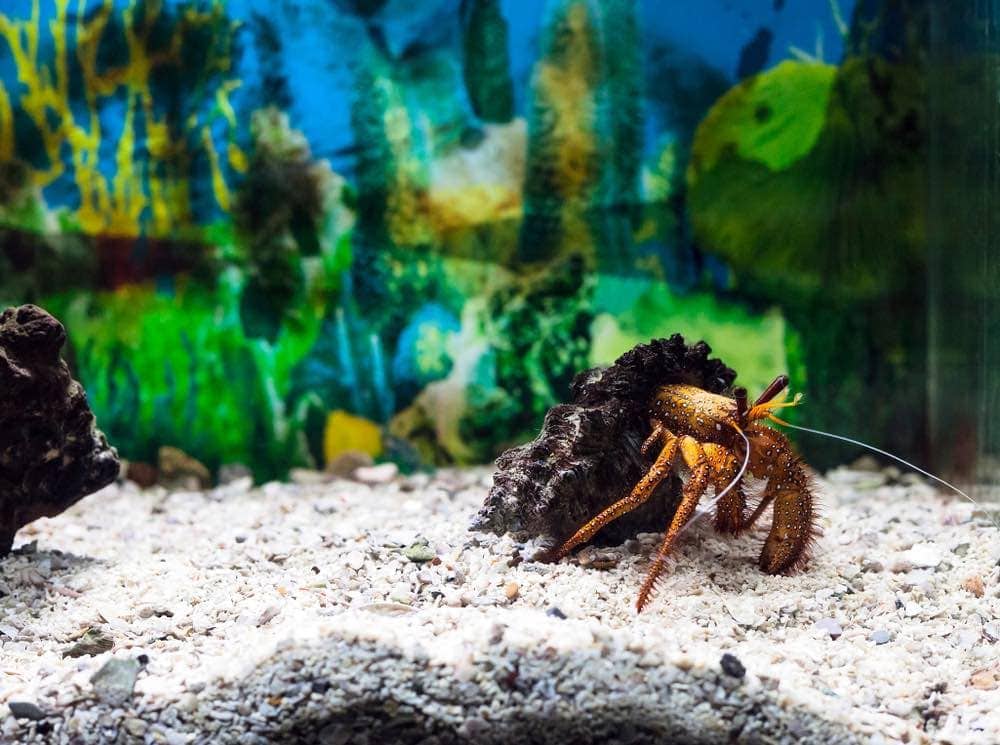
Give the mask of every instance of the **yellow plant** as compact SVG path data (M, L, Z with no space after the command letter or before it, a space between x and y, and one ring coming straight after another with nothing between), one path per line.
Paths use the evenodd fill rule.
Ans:
M325 462L328 464L344 453L352 451L363 452L375 457L382 453L383 447L381 429L377 424L368 419L354 415L342 410L336 410L329 413L324 430L323 450Z
M41 190L63 176L68 165L62 150L69 149L68 163L81 198L75 216L84 233L132 236L142 233L164 236L192 222L187 168L199 153L208 159L215 198L222 210L228 209L230 196L211 131L213 120L221 116L233 132L237 121L228 97L241 83L237 80L225 80L215 89L213 105L207 115L190 115L181 127L171 127L167 114L155 108L151 79L161 66L182 65L182 34L175 32L161 49L150 43L150 34L163 13L163 0L134 1L118 12L112 0L102 0L97 8L89 11L86 0L79 0L71 15L70 0L53 0L54 12L46 27L54 43L51 58L43 58L40 36L44 28L39 0L33 0L30 16L19 20L0 12L0 35L16 68L19 91L14 101L37 129L47 160L46 166L32 170L33 181ZM213 30L226 23L222 4L216 1L207 11L188 6L180 11L179 27L188 31ZM11 93L0 84L0 158L11 158L17 154ZM128 54L127 64L99 69L98 52L106 36L120 28ZM119 133L110 133L100 117L102 105L112 99L124 102L123 125ZM211 58L210 74L230 75L232 65L227 51ZM116 135L112 174L102 169L102 143ZM71 80L75 71L81 83L86 114L71 105ZM235 170L244 161L236 146L229 144L228 161ZM67 43L71 30L76 46L72 53ZM121 24L111 24L115 12L122 13ZM197 152L188 142L201 142Z

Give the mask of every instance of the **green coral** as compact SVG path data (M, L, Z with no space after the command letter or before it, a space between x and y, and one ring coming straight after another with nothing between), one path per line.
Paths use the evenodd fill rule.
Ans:
M809 153L815 145L823 128L837 68L830 65L785 61L764 74L752 77L729 91L716 102L702 125L703 131L711 131L711 136L700 136L696 150L694 168L699 171L710 171L725 154L734 153L744 160L759 163L774 171L784 170Z
M582 257L574 256L533 276L514 281L493 293L487 301L482 320L488 350L480 363L487 368L479 381L470 383L466 411L459 426L463 439L481 460L493 457L502 448L524 440L537 430L546 411L568 397L570 383L576 374L587 367L590 344L590 328L592 321L593 275L587 274ZM486 376L491 385L480 382Z
M307 281L302 257L319 255L322 224L326 206L326 193L332 189L332 175L327 167L313 161L309 146L302 134L289 128L288 116L273 107L254 112L251 122L252 151L248 173L240 186L232 212L237 238L244 247L247 277L241 302L241 314L247 335L274 341L288 312L303 301Z
M46 305L69 327L78 373L101 425L126 458L153 462L160 445L176 445L197 456L211 468L230 462L251 463L259 480L283 476L290 466L310 462L300 435L303 402L288 402L282 396L288 390L291 368L304 353L319 329L318 319L301 317L299 323L283 328L274 346L245 337L237 310L238 279L231 274L223 279L219 295L193 285L170 297L142 287L87 296L65 295L48 298Z
M923 285L927 172L926 101L920 49L909 49L892 59L874 55L849 57L837 68L790 61L743 83L722 98L697 130L688 174L690 219L700 246L722 257L733 268L739 292L778 305L800 337L809 400L822 404L809 409L808 421L814 426L861 437L918 458L925 434L912 413L926 410L926 293ZM815 466L829 465L852 455L855 450L826 442L817 448L809 441L802 443Z

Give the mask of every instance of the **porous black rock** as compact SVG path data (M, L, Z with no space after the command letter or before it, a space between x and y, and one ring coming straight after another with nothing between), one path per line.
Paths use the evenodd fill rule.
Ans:
M718 359L709 359L710 348L704 341L688 346L677 333L668 339L657 339L627 351L611 367L589 369L577 375L571 386L572 402L555 406L548 411L537 439L507 451L499 456L491 490L471 529L493 533L517 532L561 543L590 518L627 493L648 469L653 457L645 458L638 451L651 430L649 408L656 389L665 384L687 383L715 393L726 393L737 374ZM595 541L619 543L639 532L662 532L675 509L679 494L677 478L666 479L646 504L608 525L597 534Z
M42 309L31 304L0 312L0 557L10 552L16 531L37 518L55 516L85 496L111 483L118 475L120 463L117 453L98 429L82 386L72 378L68 366L60 355L67 334L61 323Z

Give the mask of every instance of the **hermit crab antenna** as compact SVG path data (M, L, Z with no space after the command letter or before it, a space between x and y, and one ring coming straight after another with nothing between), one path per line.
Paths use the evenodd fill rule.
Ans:
M736 403L737 411L737 420L741 425L745 426L746 422L746 418L748 411L748 393L746 388L742 387L736 387L733 392Z
M777 376L758 398L753 405L757 406L769 402L782 392L789 385L789 377L783 374Z

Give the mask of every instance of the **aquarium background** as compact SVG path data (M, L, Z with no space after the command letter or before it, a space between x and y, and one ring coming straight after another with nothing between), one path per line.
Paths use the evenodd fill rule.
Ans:
M547 408L565 399L575 371L610 361L634 344L676 332L709 342L752 392L787 370L806 403L788 416L803 424L861 438L948 473L981 480L1000 442L991 414L997 404L993 244L997 92L994 18L977 4L879 0L657 2L653 0L300 0L207 2L6 0L0 10L0 303L40 303L68 326L71 362L108 437L129 460L154 462L159 446L176 445L211 467L247 463L261 481L300 466L321 468L353 449L409 467L484 462L534 435ZM823 468L857 456L856 447L798 437L811 463Z

